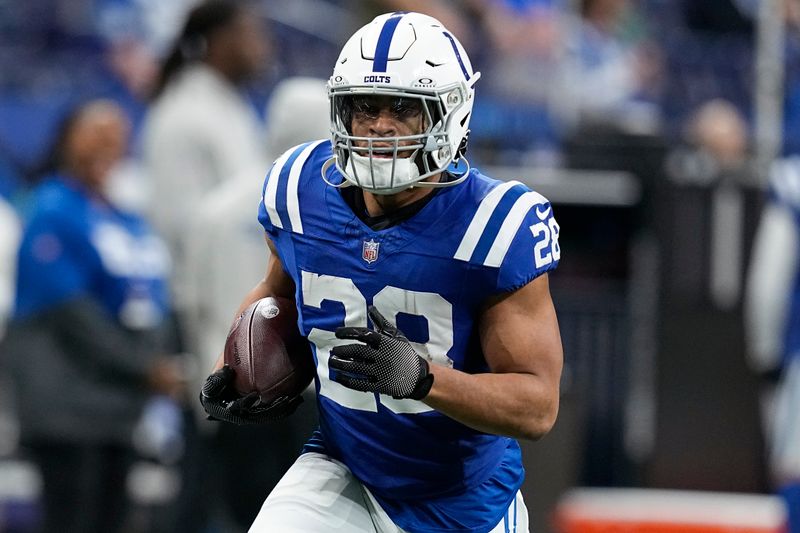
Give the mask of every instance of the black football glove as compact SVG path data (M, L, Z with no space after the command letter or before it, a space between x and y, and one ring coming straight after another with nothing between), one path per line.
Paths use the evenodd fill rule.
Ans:
M240 425L255 425L282 419L292 414L303 401L301 396L290 398L286 396L281 397L268 405L263 402L257 392L253 392L243 397L234 390L233 383L235 371L227 365L224 366L210 375L203 386L200 395L200 401L210 420L224 421Z
M374 306L369 306L369 315L375 329L356 327L340 327L335 331L336 338L357 340L365 344L353 344L337 346L332 349L329 366L336 371L333 380L347 387L358 391L388 394L397 399L409 399L422 400L429 392L433 383L433 375L429 373L429 363L417 353L406 338L396 327L386 320Z

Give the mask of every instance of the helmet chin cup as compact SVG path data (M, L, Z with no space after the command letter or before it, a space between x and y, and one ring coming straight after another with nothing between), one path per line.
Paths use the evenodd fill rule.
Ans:
M331 106L331 133L336 167L347 182L378 194L393 194L414 185L431 186L428 179L444 172L456 161L464 157L474 98L474 86L481 73L474 72L466 52L456 38L436 19L417 13L396 12L379 16L356 32L344 46L328 83L328 93ZM424 113L424 129L413 136L380 137L380 148L372 145L378 138L357 137L352 134L353 98L364 94L416 100ZM449 186L462 182L462 177L432 186Z
M416 164L409 158L379 158L372 155L364 156L354 152L350 157L347 172L342 172L346 179L358 187L376 194L394 194L407 188L420 180L420 173Z

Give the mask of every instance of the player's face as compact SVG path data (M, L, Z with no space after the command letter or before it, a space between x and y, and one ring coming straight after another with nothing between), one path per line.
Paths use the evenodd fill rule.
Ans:
M395 137L414 135L423 133L425 125L425 116L421 101L415 99L373 95L371 96L357 96L353 98L352 127L352 134L357 137L368 137L372 138ZM393 147L393 143L389 142L383 143L373 141L373 148ZM399 157L408 157L412 153L408 150L398 152ZM355 141L356 146L366 147L368 143L364 141ZM391 153L382 154L376 153L373 157L392 157ZM399 146L413 145L415 141L402 141Z

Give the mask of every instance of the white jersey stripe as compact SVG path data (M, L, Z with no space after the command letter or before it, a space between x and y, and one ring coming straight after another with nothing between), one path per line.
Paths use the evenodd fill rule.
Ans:
M785 162L784 168L785 176L784 175L787 196L787 200L794 206L800 206L800 165L796 159L793 158Z
M531 191L524 194L517 199L509 213L506 217L491 247L483 264L490 267L499 267L502 263L514 238L526 215L534 205L547 203L548 202L543 196L535 192Z
M289 173L287 188L287 209L289 216L292 231L301 234L304 232L300 215L298 189L299 180L300 174L304 165L312 152L315 148L326 140L319 140L308 145L299 155L294 162Z
M267 180L267 184L264 196L264 203L272 225L278 228L283 228L277 209L276 203L279 178L284 166L294 150L289 150L282 155L274 164Z
M509 181L494 188L481 202L453 258L465 261L469 261L486 228L488 221L502 198L508 190L521 183L517 181Z

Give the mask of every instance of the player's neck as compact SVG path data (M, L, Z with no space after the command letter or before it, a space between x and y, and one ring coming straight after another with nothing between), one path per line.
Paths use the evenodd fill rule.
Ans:
M365 190L362 191L366 209L369 215L373 217L392 213L425 197L433 192L433 188L429 187L412 187L397 193L389 195L379 195L371 193ZM439 175L437 175L426 181L439 181Z

